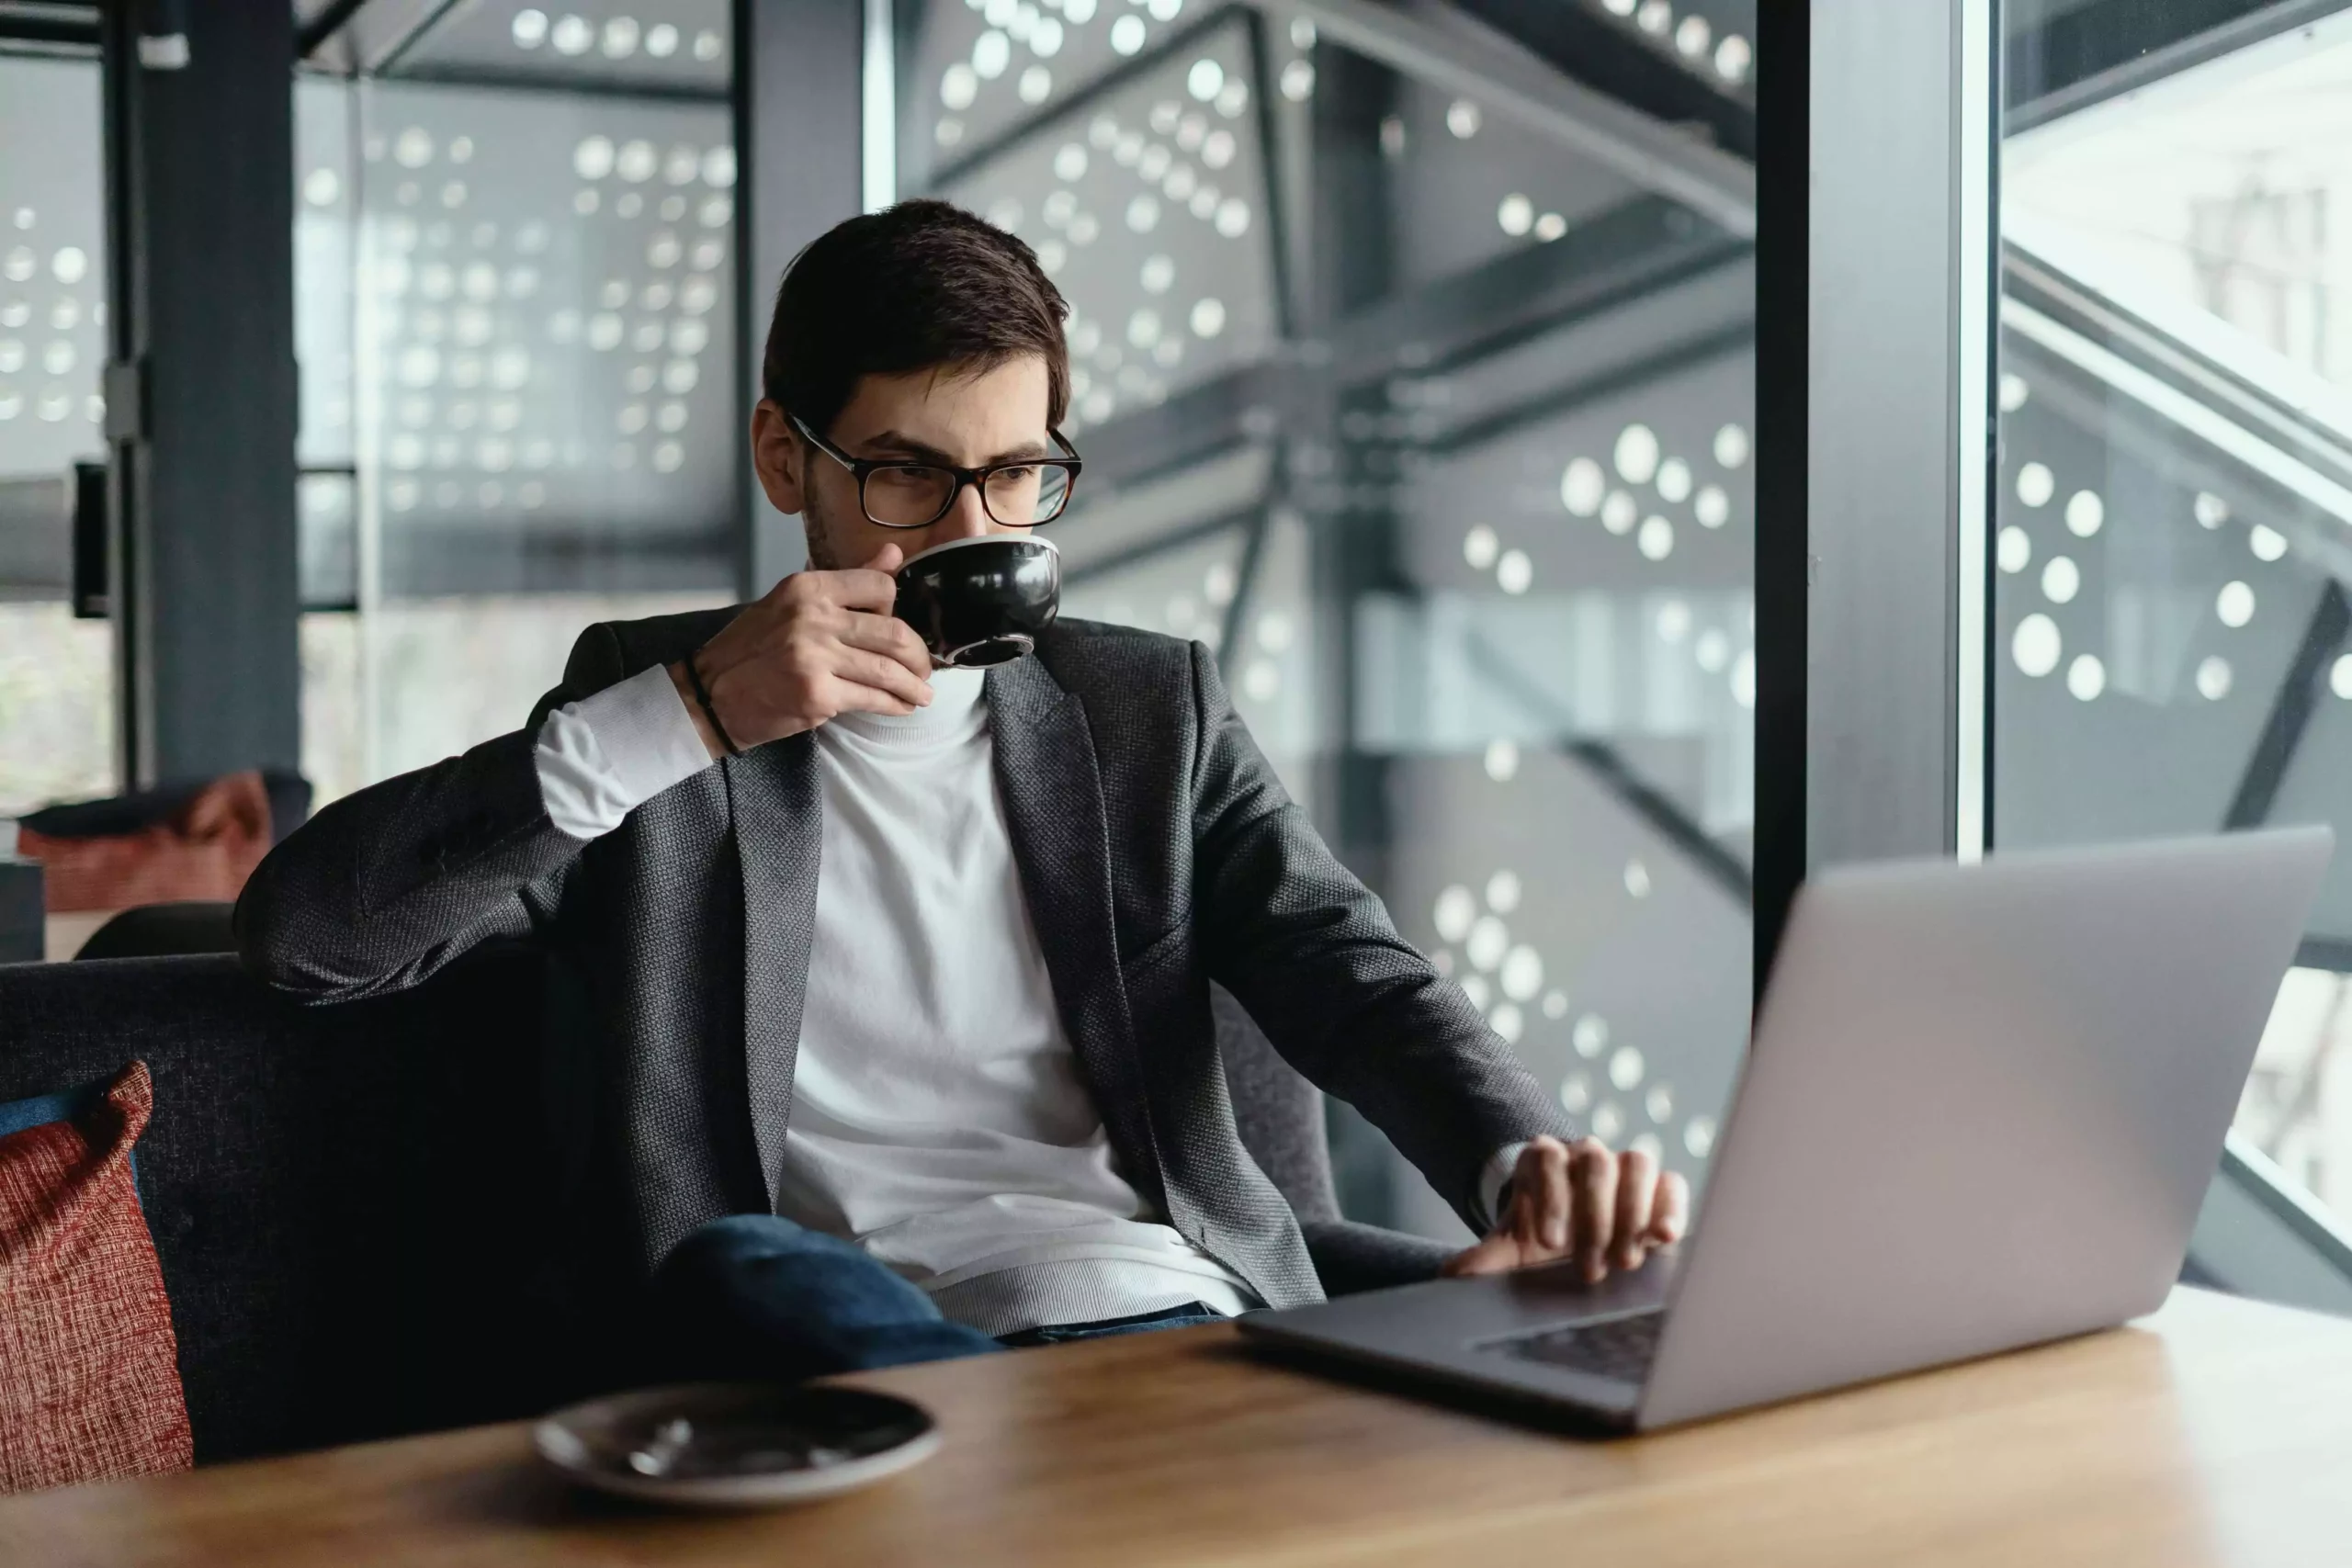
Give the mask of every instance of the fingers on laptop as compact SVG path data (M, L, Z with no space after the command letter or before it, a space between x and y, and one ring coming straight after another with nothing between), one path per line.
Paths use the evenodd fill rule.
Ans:
M1671 1245L1680 1240L1689 1227L1690 1191L1687 1180L1680 1173L1667 1171L1659 1179L1652 1216L1645 1231L1645 1239L1650 1246L1660 1247Z
M1521 1155L1514 1184L1522 1198L1516 1205L1521 1238L1531 1249L1556 1255L1569 1247L1573 1223L1571 1163L1566 1146L1549 1137L1534 1140Z
M1517 1239L1509 1231L1498 1231L1446 1259L1440 1267L1440 1277L1458 1277L1504 1271L1513 1267L1518 1249Z
M1561 1260L1573 1262L1586 1280L1598 1282L1613 1268L1629 1270L1642 1267L1650 1249L1679 1240L1687 1227L1689 1190L1683 1177L1662 1169L1655 1155L1640 1148L1615 1155L1600 1140L1588 1137L1570 1143L1542 1136L1524 1148L1513 1174L1508 1205L1494 1232L1445 1264L1447 1275L1486 1273Z
M1630 1148L1619 1158L1615 1216L1611 1231L1610 1263L1615 1268L1630 1270L1639 1267L1645 1258L1657 1193L1658 1163L1656 1156L1644 1148Z
M1573 1258L1587 1280L1597 1282L1612 1268L1629 1270L1642 1267L1651 1248L1678 1242L1688 1227L1689 1189L1684 1177L1663 1169L1656 1155L1639 1147L1615 1155L1598 1139L1585 1137L1566 1145L1546 1138L1531 1146L1528 1156L1541 1159L1547 1219L1539 1253ZM1566 1177L1566 1202L1549 1177L1562 1171ZM1566 1215L1566 1230L1555 1228L1550 1216Z
M1581 1138L1568 1148L1572 1175L1571 1204L1574 1230L1573 1255L1587 1281L1599 1281L1607 1272L1622 1185L1618 1160L1598 1139Z

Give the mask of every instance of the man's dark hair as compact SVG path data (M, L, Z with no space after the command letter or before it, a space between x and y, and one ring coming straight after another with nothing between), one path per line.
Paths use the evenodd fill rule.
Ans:
M807 245L788 265L779 288L763 360L763 395L822 434L851 399L860 377L943 367L985 371L1023 355L1042 355L1048 370L1048 427L1058 427L1068 409L1070 374L1063 325L1069 307L1025 243L953 205L934 199L915 199L844 221Z

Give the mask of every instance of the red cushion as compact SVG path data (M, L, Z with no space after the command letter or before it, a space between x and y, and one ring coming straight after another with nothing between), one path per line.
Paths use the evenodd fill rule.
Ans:
M130 1155L153 1110L153 1085L145 1064L133 1062L80 1122L51 1121L0 1138L0 1494L104 1478L189 1469L192 1461L191 1436L176 1365L176 1344L161 1270L134 1185Z
M52 837L25 826L17 830L17 854L44 863L45 906L49 913L119 909L152 903L198 900L232 901L271 845L271 817L266 784L258 771L247 771L211 781L167 820L134 832L92 838Z

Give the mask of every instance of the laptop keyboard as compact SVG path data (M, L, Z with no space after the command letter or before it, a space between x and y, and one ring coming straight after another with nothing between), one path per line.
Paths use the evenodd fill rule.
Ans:
M1485 1342L1478 1348L1567 1370L1630 1382L1641 1382L1654 1355L1664 1316L1663 1311L1649 1312L1535 1331Z

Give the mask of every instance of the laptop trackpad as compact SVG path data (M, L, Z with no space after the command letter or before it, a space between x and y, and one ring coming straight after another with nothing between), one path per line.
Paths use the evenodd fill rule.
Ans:
M1565 1324L1580 1319L1614 1316L1657 1310L1665 1306L1679 1258L1678 1248L1653 1254L1644 1267L1632 1272L1614 1270L1598 1285L1585 1284L1573 1263L1480 1278L1476 1283L1491 1289L1499 1300L1479 1317L1509 1316L1510 1326L1531 1328Z
M1343 1341L1363 1348L1404 1354L1469 1348L1512 1335L1559 1327L1585 1319L1615 1316L1657 1309L1665 1303L1679 1260L1679 1247L1654 1253L1643 1268L1629 1273L1615 1270L1598 1285L1586 1285L1573 1263L1469 1278L1438 1280L1340 1298L1317 1305L1245 1317L1243 1326L1277 1337Z

